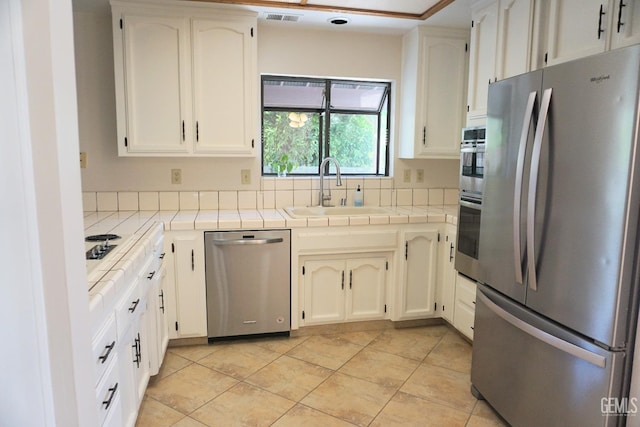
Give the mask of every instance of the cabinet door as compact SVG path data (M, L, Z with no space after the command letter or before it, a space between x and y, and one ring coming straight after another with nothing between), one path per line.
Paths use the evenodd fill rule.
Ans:
M196 153L214 153L222 155L252 155L252 139L254 139L254 88L256 76L253 55L254 44L253 29L249 24L197 19L192 21L192 30L194 81L195 149Z
M348 274L348 290L346 298L346 319L350 320L379 319L384 318L385 314L385 300L386 268L387 262L386 258L366 258L364 259L352 259L347 261L346 268L346 274Z
M118 338L118 363L119 375L118 392L120 393L122 414L122 420L121 425L126 426L134 426L137 414L138 403L136 383L136 375L134 369L137 357L137 345L134 339L134 328L131 324Z
M472 10L472 21L470 49L468 100L468 109L467 122L486 117L488 91L488 85L497 78L495 71L495 64L497 45L497 37L499 4L497 0L484 7Z
M180 17L158 17L127 15L123 20L123 53L124 81L125 101L126 128L123 135L119 135L119 154L124 155L138 153L185 153L189 151L189 146L186 142L185 120L189 119L187 113L189 85L186 55L188 43L188 33L185 19Z
M440 293L439 300L441 304L442 312L442 317L452 323L454 319L455 291L457 273L455 269L455 257L456 231L455 227L448 225L445 235L441 251L442 258L440 264L441 269Z
M497 52L495 76L499 80L521 74L530 71L530 65L533 24L533 0L500 0L499 5L499 13L498 20L499 24L498 33Z
M609 12L613 11L609 6L610 2L606 0L549 0L548 21L547 65L552 65L574 59L602 52L606 49L606 40L610 19ZM603 15L599 14L602 7Z
M305 302L304 307L304 324L307 325L336 322L344 320L345 316L345 262L342 260L309 260L304 263L304 298Z
M459 158L460 136L460 131L463 126L466 72L467 66L466 40L446 37L423 36L421 66L423 71L422 82L425 90L421 96L423 116L422 121L422 126L417 128L416 143L421 145L417 150L421 156L432 158Z
M202 232L186 233L173 235L175 271L176 322L174 326L177 332L177 337L207 337L206 296L206 291L204 275L204 244Z
M438 231L423 231L419 232L405 232L405 255L404 278L402 286L400 318L416 318L433 316L436 310L435 304L436 278L437 267Z
M611 33L611 48L617 48L629 46L635 44L640 43L640 0L615 0L614 6L614 12L611 17L613 21L610 31Z

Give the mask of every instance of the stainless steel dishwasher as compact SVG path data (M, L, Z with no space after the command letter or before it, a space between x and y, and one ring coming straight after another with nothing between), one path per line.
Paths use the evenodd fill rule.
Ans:
M255 231L227 231L205 232L205 258L208 334L209 342L218 338L226 338L251 335L270 334L288 335L290 330L291 309L290 298L290 230L257 230Z

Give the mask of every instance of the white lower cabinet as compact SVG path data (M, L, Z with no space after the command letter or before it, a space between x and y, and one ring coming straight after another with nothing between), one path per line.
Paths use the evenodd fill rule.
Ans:
M403 233L404 252L403 257L404 265L402 278L398 290L398 312L395 320L401 320L431 317L435 316L437 312L436 294L437 280L438 243L439 232L438 227L434 226L414 231L408 230Z
M453 225L447 223L445 230L440 252L441 259L439 263L438 278L439 285L438 290L438 304L440 311L441 317L453 324L454 317L455 292L457 272L455 269L455 256L456 250L455 246L456 242L457 228Z
M475 314L476 288L476 284L472 281L461 275L458 275L456 282L455 305L454 319L453 323L455 328L469 338L473 339L474 320Z
M164 357L168 344L169 339L167 314L165 308L166 269L166 265L163 264L158 271L150 292L148 302L147 324L149 329L149 351L150 375L153 376L158 373Z
M166 283L164 293L165 309L169 326L169 339L207 336L206 293L204 259L204 231L177 231L165 233L165 262L167 270Z
M387 277L389 266L389 255L373 256L359 257L353 254L353 258L306 258L302 260L302 279L304 295L304 305L301 312L303 326L348 321L384 319L386 310L385 300Z

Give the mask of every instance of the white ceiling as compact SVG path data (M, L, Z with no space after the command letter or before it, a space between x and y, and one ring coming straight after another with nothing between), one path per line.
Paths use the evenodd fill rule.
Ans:
M307 10L244 5L218 5L227 8L238 8L255 11L261 24L288 26L292 28L320 28L344 31L354 31L392 33L403 33L416 26L424 24L462 28L470 27L471 18L470 13L470 0L457 0L426 20L406 19L380 17L362 14L349 14ZM435 0L317 0L312 3L342 8L355 8L375 10L386 10L416 14L421 14L439 1ZM74 10L109 13L110 9L108 0L73 0ZM298 22L289 22L267 21L266 17L267 13L280 13L299 16ZM336 17L346 17L349 21L347 25L338 26L328 23L329 20ZM285 2L292 3L300 3L300 0L273 0L281 4Z

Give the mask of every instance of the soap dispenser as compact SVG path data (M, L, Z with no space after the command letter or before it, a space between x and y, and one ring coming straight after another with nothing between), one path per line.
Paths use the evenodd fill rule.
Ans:
M354 206L363 206L363 193L361 190L360 186L359 184L355 192L354 193L353 198Z

